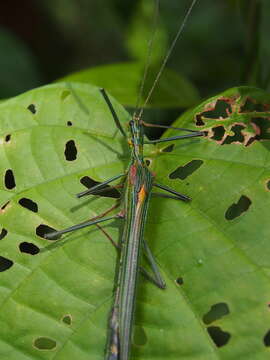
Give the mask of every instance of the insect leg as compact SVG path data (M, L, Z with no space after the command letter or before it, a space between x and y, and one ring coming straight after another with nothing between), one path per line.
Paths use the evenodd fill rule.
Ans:
M142 124L146 127L151 127L160 128L171 129L181 131L185 131L193 133L197 133L198 132L197 130L193 130L185 128L181 128L170 126L165 125L155 124L148 123L144 121L142 121Z
M109 108L114 120L117 127L120 131L124 137L128 137L127 136L121 124L117 115L109 98L105 90L106 89L101 88L100 91L103 97Z
M152 196L167 198L177 200L184 200L178 196L175 196L162 193L152 192L151 195Z
M155 183L154 182L153 186L159 188L168 192L174 195L176 195L177 198L184 201L190 201L191 199L191 198L176 191L166 186ZM174 198L173 196L172 198Z
M95 193L96 191L104 187L108 184L116 180L125 175L126 174L121 174L116 176L115 176L103 182L92 187L91 188L79 193L76 195L78 198Z
M146 257L151 267L153 274L153 276L146 271L143 267L140 267L140 270L143 275L157 286L162 289L165 289L166 285L165 281L163 280L157 265L154 257L146 241L144 240L143 239L144 254Z
M204 134L205 133L197 131L199 132L193 132L189 134L187 134L176 136L166 138L162 139L150 140L144 141L145 144L154 144L164 142L170 141L183 139L195 137L204 136Z
M146 269L141 266L140 267L140 273L147 279L152 282L158 287L162 289L165 289L166 285L160 274L158 267L156 263L153 255L145 240L143 240L143 244L145 253L144 254L147 258L147 259L151 266L154 274L154 276L151 275ZM119 251L121 248L112 238L99 224L95 224L103 233L116 249Z
M81 223L78 224L62 230L58 231L51 232L44 235L45 238L48 239L52 239L58 237L63 234L74 231L80 229L96 224L110 220L115 219L120 217L118 215L114 215L109 217L96 219L94 220L92 219L88 221Z

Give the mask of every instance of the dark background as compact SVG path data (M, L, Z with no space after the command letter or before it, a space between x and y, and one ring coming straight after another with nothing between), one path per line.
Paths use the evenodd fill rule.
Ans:
M153 15L153 0L146 0L15 0L1 2L0 21L0 97L5 98L13 96L40 85L47 84L72 72L99 65L134 60L144 60L146 52L146 40ZM200 94L204 98L233 86L242 85L253 85L267 89L269 85L270 33L270 2L266 0L198 0L187 26L170 59L168 66L189 78L198 89ZM181 22L185 11L191 2L190 0L161 0L157 40L154 46L153 58L157 61L161 59Z

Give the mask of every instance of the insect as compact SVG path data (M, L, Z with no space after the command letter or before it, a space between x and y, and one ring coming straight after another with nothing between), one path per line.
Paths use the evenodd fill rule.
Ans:
M107 185L116 180L122 179L119 186L122 190L120 199L112 208L90 220L70 227L63 230L52 232L45 235L49 239L58 237L66 233L92 225L96 225L114 219L118 219L124 221L120 244L116 245L112 239L110 239L120 252L114 300L111 312L109 324L107 346L105 360L128 360L130 354L132 327L134 317L137 285L139 271L161 289L165 289L165 283L160 274L153 255L144 237L144 229L147 219L148 207L153 188L161 189L166 192L155 194L176 200L189 201L189 197L161 184L155 183L155 176L149 169L143 155L144 144L153 144L203 136L204 132L180 128L171 128L180 131L185 131L185 134L156 140L144 140L144 127L151 125L142 120L143 108L150 98L158 80L174 46L183 29L187 19L197 0L193 0L188 10L180 28L164 60L160 70L149 93L144 105L135 112L126 129L123 128L105 90L101 89L101 93L110 110L115 124L130 146L130 160L127 170L123 173L115 176L77 195L79 198L88 195L96 195L105 190ZM153 275L148 273L141 265L140 258L143 251L151 267ZM107 216L107 214L120 206L120 210L115 215Z

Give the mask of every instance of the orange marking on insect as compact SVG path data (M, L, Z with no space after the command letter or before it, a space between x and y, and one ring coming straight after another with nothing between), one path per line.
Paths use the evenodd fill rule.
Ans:
M139 192L138 197L138 202L140 203L144 201L146 196L145 186L143 185Z
M116 345L114 343L111 347L111 353L115 355L119 354L118 353L118 349Z

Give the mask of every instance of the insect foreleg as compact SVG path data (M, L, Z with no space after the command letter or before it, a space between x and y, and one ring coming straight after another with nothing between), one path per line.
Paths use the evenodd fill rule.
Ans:
M119 216L118 215L114 215L109 217L93 220L92 219L88 221L81 223L78 224L62 230L58 231L51 232L44 235L45 238L50 239L57 237L60 235L77 230L90 226L96 224L110 220L119 218Z
M127 174L121 174L116 176L115 176L103 182L92 187L91 188L77 194L76 195L78 198L83 197L83 196L92 194L104 187L108 184L120 178L121 177L125 176Z
M174 195L180 200L186 201L190 201L191 199L191 198L176 191L164 185L159 185L161 184L154 183L153 186L161 189L170 193Z
M202 132L198 132L200 131L196 132L193 132L189 134L187 134L176 136L165 138L161 139L151 140L144 141L145 144L154 144L164 142L177 140L190 138L194 137L198 137L206 135Z
M144 121L142 121L142 124L146 127L153 127L158 128L171 129L181 131L185 131L193 133L197 133L199 131L190 129L185 128L181 128L170 126L165 125L155 124L148 123Z
M121 124L117 115L109 98L105 90L106 89L101 88L100 91L103 97L109 108L114 120L117 127L120 131L124 137L128 137L127 136Z

